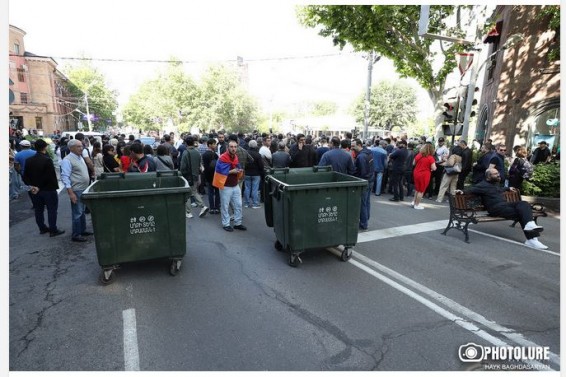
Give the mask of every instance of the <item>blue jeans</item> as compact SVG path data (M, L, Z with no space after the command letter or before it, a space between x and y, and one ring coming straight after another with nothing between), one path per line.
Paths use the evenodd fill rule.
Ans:
M374 181L375 193L377 195L381 195L382 181L383 176L383 172L375 172L375 183Z
M246 175L244 180L245 184L244 195L244 204L247 206L251 205L254 206L259 206L259 195L258 195L261 176L252 176Z
M74 205L71 201L72 219L72 236L73 238L81 236L86 230L86 223L85 206L81 199L82 194L83 190L78 191L73 191L77 197L77 201Z
M223 227L230 226L230 219L229 208L231 203L234 211L234 225L242 225L242 207L241 190L238 184L237 186L231 187L226 186L220 191L221 213L221 219Z
M373 184L373 182L368 182L368 186L362 192L360 212L359 228L366 229L368 228L368 221L370 217L370 209L371 207L370 196Z

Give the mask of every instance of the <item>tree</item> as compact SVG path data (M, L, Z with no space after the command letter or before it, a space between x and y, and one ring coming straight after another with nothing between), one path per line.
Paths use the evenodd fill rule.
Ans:
M77 101L77 109L83 119L83 115L87 114L91 114L91 123L95 129L105 130L109 123L115 123L115 118L114 113L118 106L116 91L110 90L106 85L106 80L103 74L91 65L90 61L83 61L75 66L67 66L63 68L63 71L70 81L69 89L71 94Z
M413 77L427 92L436 110L438 126L442 123L442 93L444 89L447 75L456 68L455 53L467 48L461 44L450 43L445 46L440 41L441 50L433 48L434 40L418 37L418 26L421 6L403 5L394 6L372 5L308 5L298 8L298 16L303 25L313 28L320 27L319 35L332 38L333 42L342 49L348 43L352 45L356 51L374 51L392 60L400 77ZM461 38L465 36L460 20L467 17L460 17L461 13L468 10L470 6L431 6L430 11L428 32L432 34L443 34ZM453 27L447 26L447 19L454 19ZM442 63L439 69L433 69L438 63Z
M240 83L236 72L221 65L211 66L205 73L200 83L195 82L190 76L184 73L181 62L172 62L164 72L158 74L157 78L144 82L138 91L130 99L124 110L124 116L127 122L131 123L144 130L161 129L165 123L171 121L178 125L179 131L189 131L194 127L204 131L212 129L218 130L222 128L228 131L250 131L255 127L258 120L258 112L256 103L245 90Z
M158 72L157 77L143 83L140 88L130 99L124 108L124 117L126 122L134 124L142 130L161 130L169 121L177 125L180 131L188 131L191 125L189 120L189 116L196 103L198 96L198 87L192 78L184 73L182 64L174 58L170 58L171 62L162 72Z
M394 82L386 81L381 81L371 88L369 119L370 126L374 127L378 127L389 130L396 126L406 129L414 124L416 120L417 108L417 98L414 87L403 81ZM362 93L354 103L352 114L355 116L357 122L364 123L365 93Z
M259 118L258 107L254 99L249 95L241 84L238 75L235 70L220 64L211 66L206 71L199 85L199 89L195 104L189 117L192 124L202 130L217 129L224 129L227 131L238 131L247 132L251 131L256 127Z

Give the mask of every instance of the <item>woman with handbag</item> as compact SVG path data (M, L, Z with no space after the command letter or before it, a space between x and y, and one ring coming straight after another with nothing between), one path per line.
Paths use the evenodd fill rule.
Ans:
M456 149L449 157L445 164L445 170L443 175L436 202L442 203L446 192L448 189L450 195L454 195L455 193L459 173L462 171L462 153L460 149Z

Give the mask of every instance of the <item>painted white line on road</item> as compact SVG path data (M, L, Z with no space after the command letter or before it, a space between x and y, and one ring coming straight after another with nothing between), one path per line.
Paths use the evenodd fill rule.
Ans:
M511 243L522 246L527 249L533 251L545 252L546 253L560 257L560 253L548 250L541 250L528 247L523 243L508 239L493 235L479 231L471 229L468 229L469 232L473 232L482 235L493 238Z
M357 252L353 252L353 257L359 260L377 270L384 273L423 294L442 304L451 310L458 313L471 320L487 328L496 332L521 346L528 347L534 347L539 345L524 338L522 334L516 332L512 329L502 326L495 322L487 319L481 315L463 306L433 290L428 288L401 274ZM560 359L558 355L550 352L550 361L560 366Z
M396 237L443 229L447 226L448 220L441 220L396 227L370 231L358 234L358 243L368 242L388 238Z
M448 220L437 220L439 221L434 221L390 228L374 230L358 234L358 239L357 243L361 243L390 238L438 230L445 229L447 224ZM525 247L526 249L544 252L556 256L560 256L560 254L549 250L539 250L530 248L519 242L471 229L467 231L483 235L503 241Z
M124 357L125 371L139 371L139 357L137 337L136 322L135 309L131 308L123 311L123 330L124 352Z
M505 347L509 347L510 345L498 338L477 327L474 323L466 320L444 309L426 298L379 273L367 266L357 261L349 259L349 262L355 266L380 280L397 290L416 300L443 317L453 322L459 326L471 332L495 346ZM525 363L539 370L545 370L547 366L536 361L526 360ZM559 358L552 360L556 355L552 353L551 360L559 366ZM549 368L547 369L554 370Z

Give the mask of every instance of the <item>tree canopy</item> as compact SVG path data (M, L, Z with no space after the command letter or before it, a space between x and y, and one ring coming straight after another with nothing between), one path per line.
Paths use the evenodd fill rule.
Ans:
M429 96L439 115L442 104L442 97L447 75L456 69L455 53L464 50L465 46L453 43L441 44L442 48L434 48L433 44L439 42L432 39L419 37L418 28L420 13L420 6L412 5L308 5L299 7L297 14L301 23L307 27L319 28L319 34L324 37L332 38L334 44L343 49L348 42L357 51L373 51L393 61L396 70L401 77L410 77L416 79L421 86L428 91ZM466 6L430 6L429 24L428 33L462 37L466 36L460 22L460 11L465 10ZM448 25L448 19L454 20L453 25Z
M416 120L417 108L417 97L415 93L415 88L403 81L392 82L390 81L381 81L371 88L369 122L369 126L390 130L396 126L406 129L414 125ZM362 93L354 103L352 112L355 117L357 122L364 123L365 93Z
M223 65L215 65L208 68L199 82L195 82L192 78L183 71L182 63L171 63L166 70L153 79L144 82L138 91L130 99L124 109L125 120L144 130L161 129L164 123L170 121L177 125L180 131L188 131L194 127L204 131L212 129L224 129L228 131L252 131L258 119L258 109L255 102L243 87L235 70Z
M88 113L92 115L91 122L94 129L103 130L110 124L115 122L115 118L114 114L118 106L117 97L117 93L106 86L106 80L103 74L93 67L89 61L84 61L77 65L64 67L63 71L71 83L69 89L72 95L77 100L77 108L82 120L84 115L87 114L87 100L88 102Z

